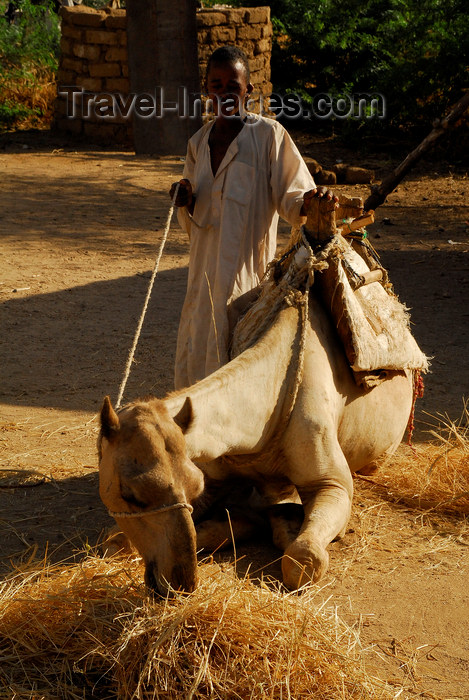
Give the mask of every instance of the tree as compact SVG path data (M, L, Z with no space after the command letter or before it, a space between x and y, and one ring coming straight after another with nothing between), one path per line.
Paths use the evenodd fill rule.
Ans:
M335 96L358 93L381 93L386 99L386 119L367 121L367 133L373 128L390 132L414 131L418 135L459 100L469 86L469 16L466 0L271 0L270 5L275 34L272 58L272 78L275 90L282 92L297 92L307 103L315 94L326 93ZM250 5L265 4L265 0L224 0L228 3ZM364 121L351 119L347 123L348 130L362 127Z

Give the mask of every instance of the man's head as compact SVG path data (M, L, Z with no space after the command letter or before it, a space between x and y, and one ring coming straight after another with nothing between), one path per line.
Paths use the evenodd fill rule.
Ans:
M229 65L234 66L239 63L241 64L244 70L246 84L249 84L250 80L250 70L248 58L243 50L235 46L226 46L216 49L210 56L207 64L206 75L206 81L208 78L209 72L212 65Z
M253 89L250 79L249 61L245 53L236 46L225 46L214 51L210 57L207 65L206 80L206 87L209 97L213 102L215 114L228 117L236 115L243 111L245 97L251 93Z

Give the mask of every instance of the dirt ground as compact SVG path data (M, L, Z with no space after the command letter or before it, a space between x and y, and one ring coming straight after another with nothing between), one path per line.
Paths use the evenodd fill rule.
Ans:
M183 160L179 156L163 158L137 157L131 152L79 148L48 137L24 134L0 140L0 307L1 311L0 496L0 570L9 572L13 561L46 551L54 561L81 556L85 544L95 545L101 530L111 523L97 495L96 418L104 394L116 398L169 207L168 186L182 174ZM374 502L369 483L357 482L353 517L345 540L331 545L331 568L319 595L360 631L370 671L407 689L400 697L469 698L468 571L467 538L454 534L451 523L445 525L406 506ZM411 309L414 333L423 350L433 358L424 398L417 403L417 440L429 440L428 430L447 419L458 421L463 412L463 397L469 397L469 180L466 172L445 162L436 164L429 159L410 175L376 212L376 223L369 229L370 239L379 252L400 297ZM189 244L174 222L154 289L125 395L127 399L151 393L161 396L171 389L178 318L184 297ZM312 143L300 134L296 140L303 152L330 166L338 157L355 165L374 167L378 179L389 172L397 157L384 151L358 155L324 139ZM243 564L278 576L277 553L265 542L242 548ZM368 186L342 186L336 190L367 196ZM353 566L343 567L344 555L354 546ZM360 549L357 538L365 532L367 546ZM289 228L282 224L280 242L284 241Z

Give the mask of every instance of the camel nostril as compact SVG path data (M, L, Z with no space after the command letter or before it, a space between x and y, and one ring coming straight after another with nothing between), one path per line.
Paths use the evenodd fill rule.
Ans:
M171 572L170 580L168 583L167 579L159 574L158 567L155 562L150 562L146 565L144 578L147 588L155 595L159 595L165 597L174 595L177 591L189 593L193 592L197 586L197 570L190 567L179 565L174 566Z
M196 589L197 585L197 571L181 565L177 565L173 567L171 576L172 586L174 589L190 593Z
M145 572L144 580L146 585L150 590L153 594L166 596L167 590L163 588L161 580L158 574L158 568L156 563L151 562L146 565Z

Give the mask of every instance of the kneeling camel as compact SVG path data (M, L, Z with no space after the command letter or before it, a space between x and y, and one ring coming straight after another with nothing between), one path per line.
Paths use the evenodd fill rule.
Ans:
M368 392L356 385L337 335L322 305L311 293L306 327L303 371L293 406L285 422L285 407L290 406L301 337L298 308L284 308L258 342L211 375L191 387L171 394L162 400L154 398L136 401L116 412L106 397L101 413L99 449L100 496L111 514L145 561L147 585L163 594L171 588L192 591L197 583L197 549L212 542L210 523L203 520L212 503L233 480L254 484L270 503L300 497L305 517L298 532L285 529L279 519L272 518L273 541L283 549L282 570L285 585L293 590L309 580L316 581L328 570L328 544L343 533L350 516L352 496L352 472L364 468L380 456L396 449L405 431L412 404L412 373L398 372Z

